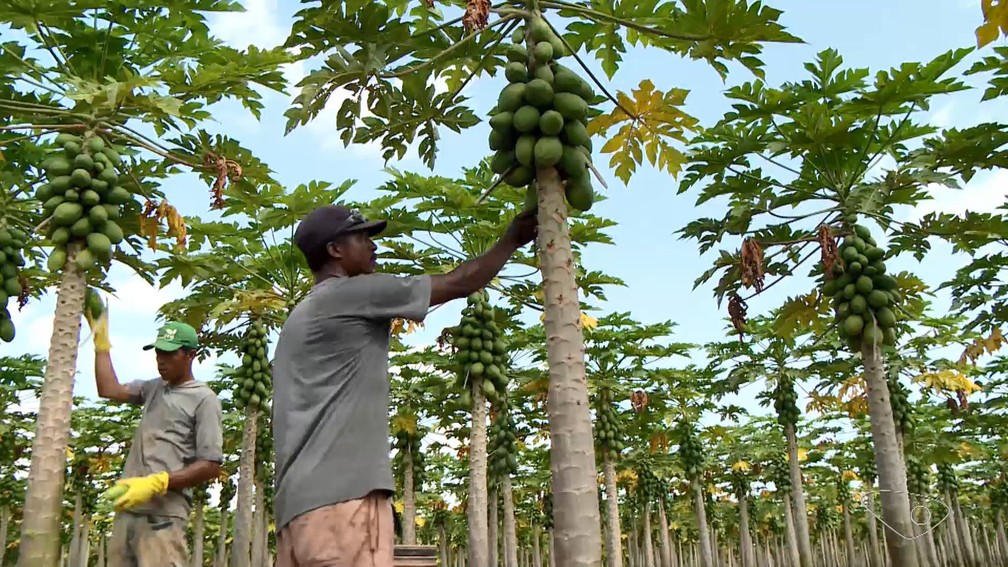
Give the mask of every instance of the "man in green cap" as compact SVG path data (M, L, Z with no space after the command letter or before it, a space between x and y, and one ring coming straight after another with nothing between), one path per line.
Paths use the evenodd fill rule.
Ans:
M103 399L143 405L142 418L132 440L124 468L124 476L108 492L116 498L114 504L116 513L108 555L108 567L189 567L186 533L192 501L191 488L214 480L218 475L222 459L222 410L217 394L204 383L195 380L192 373L192 364L198 350L198 337L194 328L181 322L169 322L159 330L156 340L143 350L155 350L159 378L120 384L111 361L107 310L96 320L86 315L93 332L97 393Z

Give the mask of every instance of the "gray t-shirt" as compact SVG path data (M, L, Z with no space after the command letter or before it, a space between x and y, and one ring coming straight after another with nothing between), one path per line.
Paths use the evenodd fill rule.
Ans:
M135 395L133 403L144 405L141 421L135 432L124 468L124 477L138 477L164 471L176 472L199 460L222 462L223 429L221 404L215 392L204 383L195 380L173 387L161 379L133 382L128 385ZM192 494L190 488L181 491L169 490L165 496L157 496L148 502L130 510L131 513L170 516L188 520L191 508Z
M317 284L302 302L292 310L281 331L273 363L273 430L276 465L275 513L277 529L281 529L296 516L320 507L363 497L372 490L396 490L391 471L389 435L389 388L388 363L391 319L424 320L430 304L430 276L400 277L378 273L364 276L330 278Z

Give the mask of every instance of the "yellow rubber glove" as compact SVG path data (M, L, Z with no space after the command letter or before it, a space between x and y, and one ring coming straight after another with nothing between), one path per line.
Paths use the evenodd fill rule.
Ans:
M161 472L142 477L136 477L119 480L107 493L111 497L119 496L114 505L115 510L119 511L128 510L147 502L156 496L162 496L166 494L169 480L168 472ZM124 487L126 493L121 493Z
M92 319L89 310L85 310L85 317L92 330L94 347L96 353L109 352L111 348L109 336L107 311L103 311L97 320Z

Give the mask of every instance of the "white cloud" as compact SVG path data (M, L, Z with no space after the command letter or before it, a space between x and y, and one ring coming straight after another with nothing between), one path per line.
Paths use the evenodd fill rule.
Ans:
M229 12L217 14L210 18L209 25L212 34L235 48L243 48L254 45L260 48L268 48L281 44L286 38L289 32L290 25L282 25L278 13L278 0L245 0L243 3L245 8L245 12Z
M927 214L936 212L962 215L966 212L993 212L1005 203L1008 196L1008 171L1002 170L979 173L961 190L950 189L942 186L929 186L929 193L937 196L920 203L909 212L907 220L918 221Z

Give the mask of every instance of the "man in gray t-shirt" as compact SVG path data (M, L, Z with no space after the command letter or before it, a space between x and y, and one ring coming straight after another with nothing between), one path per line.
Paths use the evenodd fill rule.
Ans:
M291 311L281 331L273 363L273 430L276 459L275 517L277 529L277 567L321 565L392 567L393 556L393 517L390 497L395 489L391 470L388 415L389 397L388 359L391 321L397 318L422 321L431 306L467 296L487 285L517 249L536 238L535 214L520 214L497 244L485 254L463 263L448 274L401 277L376 272L376 247L371 238L385 229L385 221L369 221L346 207L331 205L314 210L303 219L295 232L294 242L303 253L317 282L306 298Z
M111 361L107 314L103 313L97 320L88 319L94 335L96 384L99 397L120 402L143 405L142 418L131 442L122 477L107 493L113 498L116 512L108 556L109 567L189 567L186 535L192 500L191 488L211 481L217 477L222 459L222 410L217 394L204 383L196 381L192 374L192 364L198 345L197 333L190 325L170 321L160 329L156 340L144 349L156 351L159 378L120 384Z

